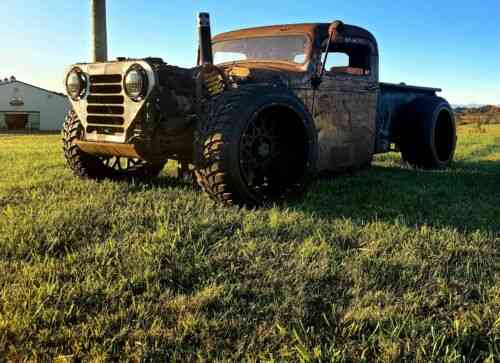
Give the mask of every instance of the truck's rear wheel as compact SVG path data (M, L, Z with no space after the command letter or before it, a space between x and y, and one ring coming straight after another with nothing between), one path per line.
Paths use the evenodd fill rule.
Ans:
M447 101L441 98L433 96L418 98L409 105L406 113L407 117L405 124L402 129L401 142L400 146L403 160L411 165L415 167L444 169L449 166L453 159L456 145L456 125L453 111Z
M65 120L62 132L63 149L65 158L68 165L75 175L83 178L98 179L102 179L107 178L111 179L132 178L140 179L156 177L162 170L166 162L154 164L139 159L110 156L99 156L86 153L81 150L76 143L81 137L83 129L82 125L77 115L74 111L70 111Z
M228 91L210 102L198 127L194 151L195 171L198 183L212 199L227 204L254 206L285 199L298 194L306 188L315 167L316 137L311 119L301 102L294 96L282 90L257 89Z

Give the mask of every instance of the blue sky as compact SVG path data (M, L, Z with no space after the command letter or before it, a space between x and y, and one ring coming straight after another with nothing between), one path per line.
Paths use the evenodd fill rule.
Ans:
M176 0L162 1L108 0L108 36L110 57L124 56L133 57L159 56L169 63L184 66L193 66L196 58L196 29L195 14L200 11L210 11L212 18L213 33L253 26L303 22L327 22L337 19L367 28L377 37L380 49L382 81L442 87L445 95L452 103L479 103L500 104L500 0L484 0L480 2L443 0L437 1L412 1L402 0L356 1L248 0L244 1L206 0ZM72 63L90 60L89 0L0 0L0 77L15 75L18 79L62 92L62 79L65 68Z

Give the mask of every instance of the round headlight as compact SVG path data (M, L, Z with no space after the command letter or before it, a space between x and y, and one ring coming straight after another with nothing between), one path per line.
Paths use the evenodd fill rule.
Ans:
M124 88L126 93L131 99L135 101L139 101L143 99L147 93L148 85L148 79L146 71L139 65L133 65L128 71L125 77L124 82Z
M81 70L77 69L73 69L68 75L66 79L66 89L68 94L72 99L76 101L83 97L86 90L86 80L85 76Z

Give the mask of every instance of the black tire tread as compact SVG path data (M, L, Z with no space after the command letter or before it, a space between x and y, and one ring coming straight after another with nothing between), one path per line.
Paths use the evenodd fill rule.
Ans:
M244 91L229 91L224 94L207 102L205 109L206 116L199 125L195 139L195 162L197 166L195 170L195 174L197 182L204 192L212 199L227 205L232 205L237 200L242 200L246 203L250 203L255 202L248 200L230 186L230 177L223 167L223 156L227 143L221 135L228 134L233 124L234 115L237 110L239 105L244 101L245 96L249 96L249 93Z
M239 168L235 153L239 152L239 131L253 114L267 103L271 104L276 97L283 97L283 89L256 85L243 87L226 91L220 95L209 100L203 105L203 111L198 123L195 133L194 153L195 175L198 184L210 198L225 205L234 205L250 207L255 207L264 204L301 196L309 183L314 172L316 144L311 144L305 173L302 179L296 184L283 189L281 194L271 195L261 195L250 190L242 176L242 172ZM291 93L284 98L291 97L289 101L294 103L294 107L298 107L300 101ZM307 120L307 131L312 137L314 133L312 121ZM304 106L303 112L307 112Z
M428 169L440 169L445 168L450 164L437 161L432 152L432 147L428 142L430 137L429 133L433 130L435 120L428 117L433 113L436 107L445 104L451 110L450 106L446 100L437 96L425 96L416 99L408 105L406 113L407 115L407 122L403 131L402 140L400 147L403 161L408 164L414 167ZM455 136L455 144L456 142L456 134Z

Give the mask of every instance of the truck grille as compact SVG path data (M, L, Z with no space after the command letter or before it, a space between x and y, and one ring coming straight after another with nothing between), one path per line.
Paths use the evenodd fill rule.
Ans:
M90 91L87 100L87 132L96 132L102 134L124 134L124 98L122 94L122 75L92 75L90 78Z

